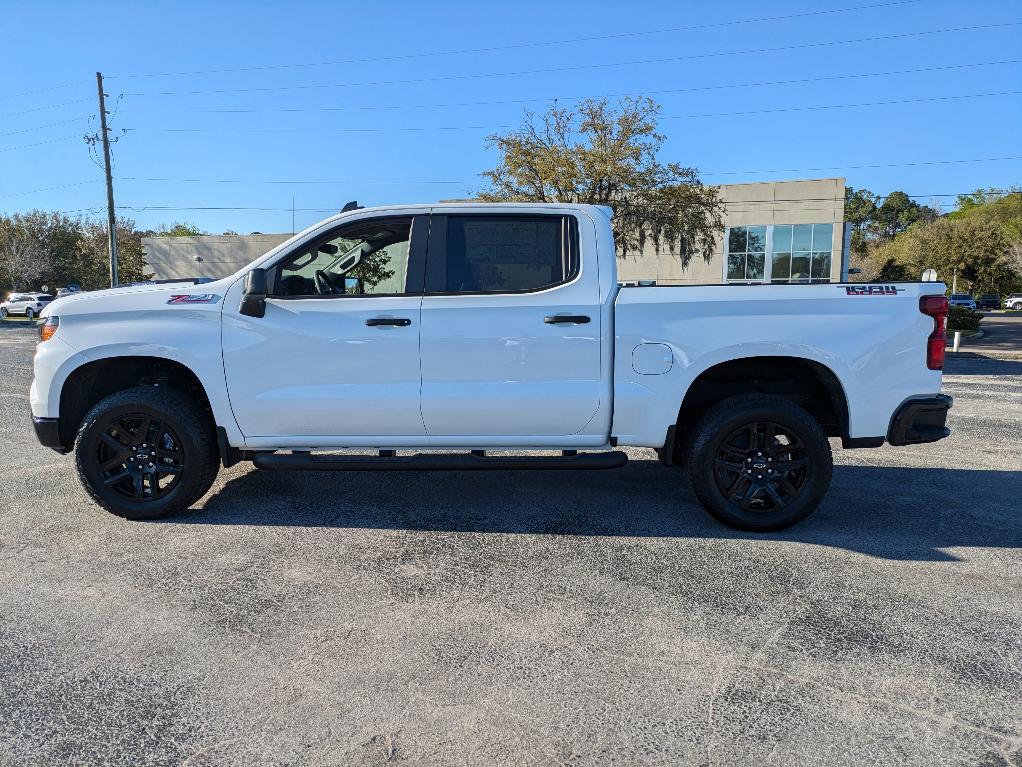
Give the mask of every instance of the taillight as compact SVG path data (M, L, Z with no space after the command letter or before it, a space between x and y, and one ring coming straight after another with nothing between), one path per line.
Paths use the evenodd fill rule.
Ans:
M945 322L949 309L949 303L947 297L942 295L930 295L919 297L919 309L924 314L934 318L934 328L927 340L927 349L926 358L928 370L942 370L944 365L946 342Z

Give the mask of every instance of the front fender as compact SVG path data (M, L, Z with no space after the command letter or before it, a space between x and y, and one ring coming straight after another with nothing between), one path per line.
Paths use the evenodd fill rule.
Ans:
M224 375L221 342L221 315L219 306L190 308L162 307L136 312L96 312L62 315L60 329L52 339L39 345L36 357L36 375L32 389L32 410L37 417L59 417L61 390L69 376L82 365L107 359L122 357L151 357L173 361L189 369L203 386L218 425L225 429L231 444L242 444L243 437L229 405Z

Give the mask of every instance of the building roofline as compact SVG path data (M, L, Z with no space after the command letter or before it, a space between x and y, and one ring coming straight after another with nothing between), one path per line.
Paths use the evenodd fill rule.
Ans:
M846 182L847 177L824 177L820 178L792 179L765 180L761 181L737 182L730 182L714 184L707 184L707 186L721 187L726 186L743 186L763 184L803 183L811 182L834 181Z

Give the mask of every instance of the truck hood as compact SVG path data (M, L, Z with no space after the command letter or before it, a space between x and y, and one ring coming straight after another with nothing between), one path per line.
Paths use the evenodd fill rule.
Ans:
M74 315L91 313L146 310L166 305L172 296L180 295L197 296L211 296L216 297L205 303L191 304L191 306L220 306L225 292L235 280L232 276L217 281L196 285L189 281L151 285L130 286L83 292L54 299L40 313L41 317Z

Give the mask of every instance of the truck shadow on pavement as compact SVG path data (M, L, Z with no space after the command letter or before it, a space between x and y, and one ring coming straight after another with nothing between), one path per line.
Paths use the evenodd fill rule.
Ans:
M233 478L201 508L166 520L170 524L291 526L538 535L740 539L818 544L894 560L959 561L954 548L1022 548L1022 526L1018 522L1016 490L1022 485L1022 472L890 467L835 466L832 489L819 509L801 524L780 533L752 534L728 529L709 516L694 497L681 470L667 470L654 460L634 460L621 470L594 472L343 472L273 472L250 470Z

